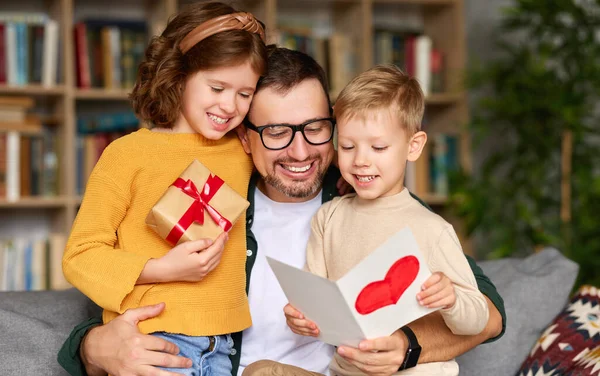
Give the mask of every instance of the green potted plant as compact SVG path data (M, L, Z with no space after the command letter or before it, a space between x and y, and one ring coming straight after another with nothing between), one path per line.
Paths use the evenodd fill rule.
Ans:
M477 247L478 257L496 258L530 253L542 246L554 246L580 265L579 283L600 284L600 2L581 0L515 0L512 6L505 9L498 33L501 37L492 43L500 50L498 58L471 72L468 85L478 93L469 126L476 149L486 147L488 151L477 172L472 175L457 174L452 185L452 208L465 221L468 232L484 239L485 247Z

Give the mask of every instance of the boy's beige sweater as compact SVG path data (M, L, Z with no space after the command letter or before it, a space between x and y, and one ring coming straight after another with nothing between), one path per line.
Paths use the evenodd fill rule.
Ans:
M452 308L440 310L444 320L453 333L461 335L471 335L480 333L484 328L488 320L488 306L484 297L477 288L475 278L464 255L458 239L451 225L439 216L431 212L410 196L409 190L405 189L400 193L392 196L371 200L364 200L353 194L337 198L323 205L313 218L311 225L312 230L307 249L307 268L313 273L332 280L339 279L391 236L405 227L410 228L432 273L439 271L444 273L453 282L456 293L456 303ZM455 361L425 364L399 373L403 375L458 375L458 366ZM359 370L336 354L330 366L332 374L345 375L362 375Z

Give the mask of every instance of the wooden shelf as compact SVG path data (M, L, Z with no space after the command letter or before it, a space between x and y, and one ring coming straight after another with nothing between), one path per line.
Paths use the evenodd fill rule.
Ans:
M356 48L356 63L351 74L362 72L373 65L374 33L379 28L388 28L392 31L403 25L403 17L414 15L418 20L416 28L431 37L433 43L444 55L444 82L449 92L432 94L425 99L428 110L428 127L435 132L468 136L457 129L468 120L467 98L461 80L466 64L466 44L464 14L464 0L242 0L237 5L240 9L253 12L274 31L281 24L287 24L298 13L298 24L321 28L350 37ZM40 0L24 0L23 5L14 5L14 9L46 11L59 24L60 52L60 85L49 87L38 85L14 86L0 85L0 95L33 96L42 113L48 113L42 119L43 125L55 125L61 140L61 154L59 158L61 191L64 195L56 197L25 197L16 202L8 202L0 198L1 224L11 220L14 212L21 210L37 213L37 209L49 211L53 219L52 229L68 234L83 197L76 194L77 171L76 150L77 116L93 109L130 106L128 96L132 89L109 89L99 88L82 89L77 87L76 60L73 34L74 20L84 19L86 14L99 11L98 17L107 18L135 13L149 20L149 32L154 33L162 31L168 20L181 5L196 2L192 0L123 1L112 4L114 9L102 9L93 1L58 0L50 2L53 6L45 8ZM448 197L426 193L422 199L428 204L444 211L449 202ZM461 148L461 163L466 171L470 170L471 161L469 148ZM331 98L334 102L341 87L331 91ZM461 147L469 144L461 139ZM337 86L343 86L343 82L337 82Z
M345 5L360 4L362 0L301 0L303 4L306 4L311 5L317 3L321 5L326 4L340 4ZM292 4L297 6L299 1L297 0L279 0L278 5L288 5Z
M457 2L455 0L373 0L373 5L384 4L398 4L403 5L401 4L413 5L432 6L451 5Z
M121 89L95 89L76 89L75 94L75 98L78 100L97 100L128 101L129 90Z
M40 85L32 85L16 86L0 85L0 95L17 95L40 96L61 96L65 94L65 86L63 85L52 86L48 87Z
M65 196L59 196L55 197L24 197L15 202L9 202L4 199L0 200L0 209L19 208L38 208L42 209L49 208L61 208L66 206L69 202L69 198Z
M435 93L431 94L425 98L426 101L426 105L452 105L464 99L465 97L464 93Z
M429 205L434 205L439 206L444 205L448 203L448 197L444 195L429 194L425 194L427 195L419 196L423 201Z

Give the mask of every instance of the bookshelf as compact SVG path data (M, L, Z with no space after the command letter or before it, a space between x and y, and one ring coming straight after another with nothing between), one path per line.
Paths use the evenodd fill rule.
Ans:
M266 24L268 42L279 42L279 31L299 26L321 36L337 33L350 41L346 46L351 51L352 59L345 76L339 76L331 92L334 101L346 80L374 64L375 35L377 30L403 31L407 28L418 31L430 37L433 44L444 56L443 78L445 86L443 91L429 94L426 99L426 130L429 134L448 133L458 136L460 165L471 171L471 156L469 148L469 135L462 126L468 120L467 97L461 82L466 61L466 45L463 0L262 0L226 1L237 8L252 12ZM36 102L35 110L40 113L43 121L50 124L60 143L58 162L58 194L50 197L23 197L13 202L0 197L0 238L13 235L15 225L8 225L15 220L27 227L27 223L31 222L51 229L30 228L22 231L20 235L38 231L48 231L68 235L81 201L81 194L77 188L77 154L76 150L77 118L89 108L102 109L116 107L127 108L128 89L79 88L77 82L74 28L78 22L90 17L138 20L146 22L148 36L160 33L169 17L192 0L107 0L100 2L93 0L24 0L17 2L4 2L0 7L0 12L33 12L44 13L58 24L59 45L56 84L47 87L41 84L15 85L0 84L0 96L31 96ZM428 203L443 212L447 200L446 196L428 192L416 192Z

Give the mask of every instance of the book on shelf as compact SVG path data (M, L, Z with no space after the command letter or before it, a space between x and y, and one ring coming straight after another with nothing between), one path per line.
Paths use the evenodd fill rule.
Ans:
M29 97L5 96L0 96L0 122L21 122L25 121L27 114L28 110L32 108L34 104L33 98Z
M315 36L310 27L298 28L293 28L279 27L275 34L275 43L286 48L306 53L315 59L325 70L328 78L330 91L334 93L339 93L343 88L354 76L358 71L358 53L356 49L356 45L348 35L338 32L334 32L327 36Z
M14 203L23 197L39 196L48 197L57 196L59 191L59 149L57 134L47 127L43 127L39 133L23 133L16 130L2 131L0 122L0 198Z
M443 55L441 51L434 46L430 37L426 35L409 32L403 32L384 30L376 30L374 34L374 60L375 64L392 64L397 66L409 75L416 78L419 82L426 97L432 93L439 93L444 91L443 73Z
M66 245L66 238L64 234L52 233L46 238L37 239L17 238L10 238L0 239L0 291L25 291L60 290L72 287L65 279L62 270L62 258L64 249Z
M75 65L77 84L79 88L131 89L135 82L138 64L142 61L147 42L147 27L145 21L125 20L110 20L90 19L76 23L74 27Z
M32 84L38 84L49 87L57 84L59 53L59 27L56 21L41 13L0 12L0 84L6 84L12 86L20 86Z
M114 140L140 128L140 124L134 113L130 111L125 112L105 113L91 114L80 116L77 120L77 124L78 134L76 138L76 190L78 194L83 194L85 190L85 185L95 165L105 148Z
M418 160L414 162L408 162L405 177L405 186L412 192L421 197L432 195L443 197L447 196L449 192L449 186L450 174L457 171L460 167L459 162L459 136L448 134L437 133L428 135L428 140Z

